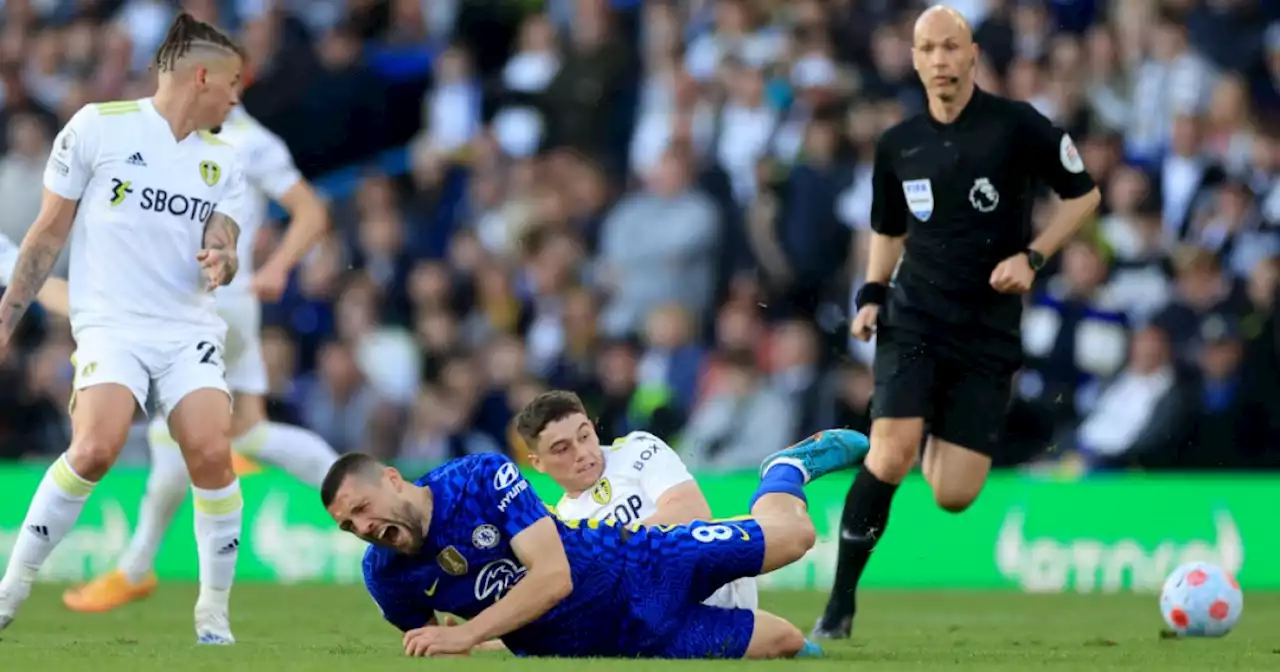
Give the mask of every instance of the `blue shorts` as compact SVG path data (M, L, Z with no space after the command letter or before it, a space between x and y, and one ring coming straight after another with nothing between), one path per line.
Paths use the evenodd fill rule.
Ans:
M748 609L734 609L698 604L690 606L674 617L664 639L651 649L650 657L668 659L718 659L739 660L745 658L754 630L755 613Z
M688 525L644 528L633 542L639 546L631 556L626 575L629 594L633 596L628 620L636 654L647 657L674 658L717 658L738 659L744 656L754 628L754 615L751 610L710 607L701 603L723 586L740 578L757 576L762 568L765 554L765 539L759 524L750 517L717 521L696 521Z

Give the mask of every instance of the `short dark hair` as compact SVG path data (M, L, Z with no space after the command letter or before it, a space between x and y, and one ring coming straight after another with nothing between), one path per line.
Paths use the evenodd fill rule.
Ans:
M520 411L515 420L515 430L530 449L536 449L538 437L546 426L576 413L586 414L585 406L579 397L571 391L553 390L538 395Z
M211 24L200 21L187 12L180 12L173 21L165 37L159 46L153 60L153 66L161 72L172 71L180 59L197 43L208 45L230 51L245 60L246 54L243 48L233 39Z
M382 469L383 464L372 456L362 453L347 453L338 458L329 469L322 483L320 490L322 505L327 509L336 497L338 491L350 476L357 475L361 476L371 474Z

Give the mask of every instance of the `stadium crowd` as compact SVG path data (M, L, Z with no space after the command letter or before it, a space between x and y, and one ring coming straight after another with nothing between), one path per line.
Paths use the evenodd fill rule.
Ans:
M386 458L433 462L478 451L521 451L509 425L515 409L548 386L578 390L608 439L641 427L671 439L692 469L753 469L763 455L823 427L868 427L870 349L847 339L849 307L869 233L871 160L876 136L924 102L911 65L911 24L923 3L898 0L4 0L0 45L0 232L19 241L38 210L41 175L52 135L83 103L150 95L149 59L177 6L235 31L251 57L244 106L288 143L300 168L331 196L334 229L296 272L283 299L263 310L272 419L310 426L341 451L366 450ZM1028 102L1071 133L1105 198L1101 216L1042 272L1024 315L1025 369L1018 378L1005 462L1096 468L1280 468L1280 337L1276 330L1280 251L1280 4L1229 0L956 0L983 50L979 86ZM35 311L0 365L0 458L47 458L65 448L73 345L66 323ZM280 237L273 227L256 240L259 262Z

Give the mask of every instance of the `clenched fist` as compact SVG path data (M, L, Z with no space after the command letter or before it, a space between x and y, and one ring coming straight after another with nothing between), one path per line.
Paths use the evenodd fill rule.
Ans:
M852 336L863 342L868 342L875 333L878 320L879 305L873 304L869 304L864 306L860 309L851 325L850 331Z

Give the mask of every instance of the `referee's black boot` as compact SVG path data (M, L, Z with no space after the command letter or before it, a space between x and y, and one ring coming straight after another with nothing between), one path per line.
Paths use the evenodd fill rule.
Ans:
M825 615L818 620L811 633L810 640L835 640L848 639L851 635L853 614L837 617L829 617Z

